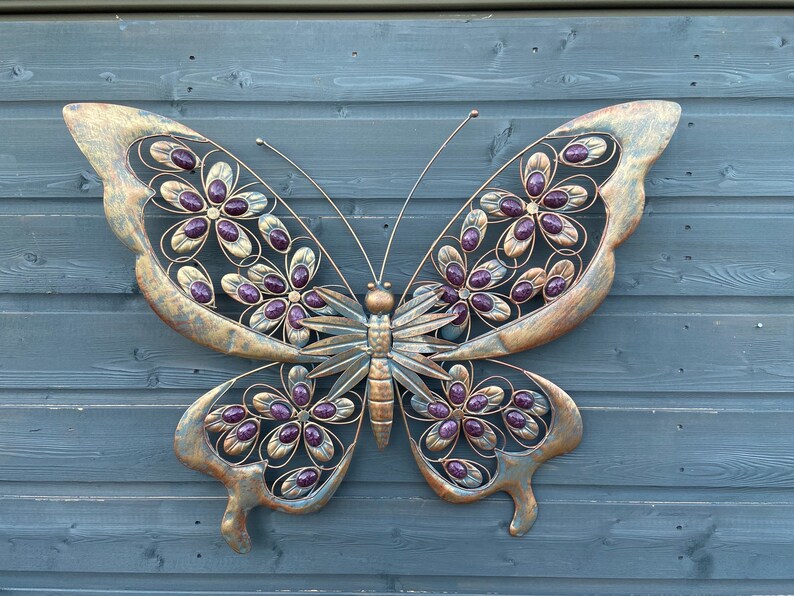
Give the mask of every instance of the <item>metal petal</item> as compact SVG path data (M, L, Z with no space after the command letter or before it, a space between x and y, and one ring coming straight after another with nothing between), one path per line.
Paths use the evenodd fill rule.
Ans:
M289 286L285 277L278 269L269 265L261 263L259 263L252 266L247 273L249 279L261 290L266 294L273 295L280 295L284 292L273 293L268 289L264 282L265 278L272 275L277 277L283 282L285 291L286 292Z
M555 278L561 278L566 282L562 291L567 290L570 286L576 272L575 266L570 260L561 260L554 264L547 274L545 283L543 287L544 300L551 301L556 299L562 292L554 296L548 295L548 287L554 282Z
M471 388L471 375L469 370L466 366L459 364L454 364L449 370L450 380L442 385L444 386L445 393L448 393L451 385L456 382L462 383L467 390L467 395Z
M245 218L258 215L262 213L269 203L269 201L263 193L254 191L247 192L242 192L235 194L232 198L242 199L247 203L248 209L244 214L235 217Z
M421 416L431 419L435 419L428 411L428 406L432 403L439 400L430 397L413 394L411 398L411 405L414 411Z
M227 252L240 259L247 257L252 253L252 244L245 229L241 226L225 218L221 218L216 221L216 231L218 239ZM219 231L219 227L222 222L232 225L236 228L238 234L237 239L233 241L229 241L222 237Z
M497 441L497 436L490 424L486 421L479 419L475 419L483 425L484 431L480 437L475 437L468 434L465 430L465 424L466 418L464 418L463 423L464 434L471 445L476 448L486 451L491 451L496 447Z
M324 428L314 425L319 431L323 440L317 447L313 446L306 442L306 448L314 459L320 462L326 462L332 459L335 449L331 438L328 432Z
M283 254L284 253L288 252L291 244L291 236L286 228L279 218L270 214L264 214L259 217L258 222L258 227L264 239L272 249ZM271 235L275 230L280 230L287 238L286 248L277 248L272 242Z
M293 416L295 413L295 409L286 397L278 393L265 391L255 394L252 400L253 407L265 418L271 420L275 419L271 412L271 406L277 402L281 402L289 407Z
M460 300L447 309L447 313L455 314L455 317L445 326L441 330L441 335L446 340L454 340L466 332L470 325L471 317L471 310L469 307L467 302ZM459 324L452 322L459 317L455 310L460 304L466 311L465 319Z
M519 304L526 302L538 294L542 289L546 281L546 273L544 269L536 267L528 270L518 277L512 287L510 297L512 302ZM531 292L524 297L523 294L517 295L517 288L524 283L529 283L532 287Z
M318 365L309 372L308 377L313 379L339 373L354 365L354 364L362 355L368 357L370 356L359 347L357 347L335 355L329 358Z
M542 199L543 207L557 211L566 211L574 209L577 209L586 203L589 197L586 189L578 185L562 185L552 189L548 192L556 191L560 191L565 193L567 197L567 201L563 206L556 208L549 206Z
M160 164L174 170L182 170L182 168L176 165L171 159L172 152L179 149L187 151L195 158L196 163L195 167L199 167L201 161L194 152L183 144L173 141L157 141L150 146L150 155Z
M232 195L235 178L235 173L231 166L225 162L216 162L211 167L208 172L205 173L204 188L207 197L208 195L208 189L211 183L216 180L220 180L225 185L226 191L226 199Z
M559 213L554 214L543 214L539 215L539 226L544 236L552 242L560 246L566 247L575 245L578 241L579 237L578 231L569 218ZM542 222L545 217L554 217L559 218L562 223L562 229L556 234L549 233L544 227Z
M190 213L197 213L207 208L206 202L199 192L192 186L181 181L177 180L169 180L160 185L160 194L169 204L181 212ZM185 192L190 192L195 194L201 202L202 207L197 211L191 211L187 209L180 203L179 199L180 195Z
M293 289L300 290L304 290L314 276L316 270L317 260L314 251L308 247L301 247L294 253L289 266L289 279L290 285ZM299 288L294 287L292 280L294 270L301 265L305 266L309 274L308 279L304 285Z
M448 438L444 438L439 434L439 430L442 424L443 424L447 421L445 420L435 423L429 430L425 438L425 444L430 451L439 451L449 446L457 437L457 432ZM457 421L458 427L461 425Z
M221 287L228 295L237 301L247 305L256 304L261 300L261 293L259 293L259 299L255 302L250 302L243 300L239 294L239 290L242 285L252 286L251 281L247 278L239 274L231 274L231 273L223 276L221 280ZM249 288L253 293L253 289Z
M230 455L238 455L250 448L257 439L261 429L258 420L248 418L242 421L234 428L228 432L223 442L223 448L224 452ZM241 441L237 434L237 429L242 425L251 422L257 426L257 430L253 437L245 441Z
M517 203L522 214L526 209L526 202L515 194L502 190L494 190L486 193L480 199L480 207L490 216L497 218L505 218L509 216L501 209L502 203L505 199L511 199L517 202Z
M312 415L314 415L314 410L320 403L332 403L336 409L335 414L329 418L322 418L316 417L317 420L321 420L323 422L330 422L330 423L343 421L349 418L355 410L355 404L351 399L344 397L336 397L332 399L324 399L312 408Z
M532 195L527 187L527 193L534 198L541 196L546 187L550 184L551 164L548 156L543 152L536 152L530 156L525 165L522 174L522 181L526 189L527 182L532 175L539 172L543 177L544 185L540 192Z
M281 493L283 498L288 499L294 499L299 498L309 493L316 486L320 476L320 470L311 467L309 468L303 468L296 470L287 476L283 481L281 485ZM303 487L298 484L298 478L303 472L307 472L311 470L316 474L318 480L309 486Z
M483 395L487 398L488 402L484 409L477 412L471 412L474 414L484 414L497 409L504 399L504 390L498 386L487 386L478 388L472 391L472 396L477 395ZM467 406L466 410L470 411Z
M512 399L513 406L526 412L529 412L535 415L540 416L547 414L550 408L547 398L542 394L536 391L528 390L520 390L516 392L527 393L533 398L533 403L531 407L527 408L523 408L516 403L515 399L515 392Z
M425 314L415 319L409 324L393 332L392 337L395 340L410 338L426 334L442 327L451 321L455 319L457 315L449 313L436 313L432 314Z
M316 317L311 317L303 320L301 324L310 329L325 334L339 335L364 333L366 336L367 326L362 323L350 319L346 317L330 316L320 316Z
M296 365L289 370L287 384L290 395L292 395L295 386L299 384L304 384L309 388L310 400L313 395L315 387L315 381L308 377L309 372L307 368L301 365Z
M213 409L206 415L204 422L206 430L210 432L220 432L228 429L234 426L234 423L228 423L222 419L223 412L230 406L221 406Z
M497 322L502 322L510 318L511 310L509 303L496 294L485 292L477 292L480 294L485 294L492 300L493 306L489 311L482 311L478 309L474 309L479 315L486 319ZM474 297L478 294L472 294L472 301Z
M397 328L409 323L418 317L424 314L436 305L441 294L440 290L437 288L433 291L426 289L417 295L416 293L414 298L406 302L396 309L392 317L392 327ZM420 286L420 288L427 288L427 286Z
M286 335L289 342L293 345L302 348L307 344L311 336L310 330L303 326L302 322L307 316L306 310L299 304L291 304L287 310L285 326ZM295 328L290 320L290 315L295 309L299 309L303 314L304 318L297 321L296 323L299 327Z
M448 281L447 274L447 268L453 263L460 266L465 276L466 264L462 256L454 247L447 245L440 247L437 256L437 268L440 274Z
M348 334L329 337L311 344L301 350L302 354L310 355L331 356L351 349L357 347L366 348L367 337L365 333L358 333L356 334Z
M575 167L589 164L599 159L607 151L607 143L602 137L591 136L572 140L560 153L560 159L567 164ZM583 160L575 163L569 162L564 157L566 149L572 145L584 145L588 150L588 156Z
M488 219L486 212L480 209L474 209L467 214L461 227L460 241L462 249L466 252L471 252L478 249L486 235ZM472 246L469 241L476 238L476 241Z
M280 459L288 456L292 454L300 441L300 434L296 439L289 443L285 443L281 441L280 436L281 430L290 425L295 425L295 422L289 422L278 427L273 431L267 444L267 452L270 457L274 459Z
M191 292L192 283L199 282L206 284L210 291L210 300L202 304L209 305L214 304L215 297L213 285L210 279L198 268L190 266L182 266L177 273L177 280L184 292L192 299L194 299Z
M469 275L467 279L467 288L477 291L483 291L498 285L503 279L508 271L504 264L498 259L491 259L476 266ZM475 289L470 283L475 273L481 271L486 271L490 276L490 282L484 286Z
M252 313L249 320L249 326L255 330L264 333L268 333L277 327L285 319L288 308L288 304L286 300L282 298L274 298L265 302ZM264 314L268 308L274 302L280 302L284 305L284 309L281 315L274 319L269 318Z
M415 289L413 294L414 298L418 298L422 296L426 296L430 292L437 292L437 296L442 293L437 291L442 287L442 283L426 283L421 285L420 285ZM437 299L434 306L445 306L447 303L439 299ZM404 303L400 308L405 305Z
M327 304L331 306L336 312L345 317L347 317L362 324L366 324L367 318L363 308L358 302L336 291L321 287L317 287L315 290Z
M520 410L516 409L508 409L503 414L505 421L505 425L508 430L517 437L526 440L534 440L538 435L540 431L539 426L534 419ZM507 416L512 413L515 413L523 417L525 421L525 425L521 428L516 428L507 423Z
M172 236L170 244L173 250L179 254L184 254L192 251L202 245L206 238L209 230L209 220L204 217L195 217L187 220L177 227ZM196 238L189 238L185 233L186 226L195 219L200 219L205 221L206 225L206 231L200 236Z
M464 487L472 489L481 486L483 480L483 476L481 470L468 460L449 460L444 462L444 468L451 481ZM448 467L453 461L462 464L466 469L466 476L460 479L455 477L450 474Z
M516 227L523 223L526 218L520 218L513 223L504 234L502 245L506 255L511 258L517 258L524 254L529 247L534 243L535 235L535 229L525 240L519 240L515 235ZM533 223L534 226L534 218Z
M416 353L403 354L396 350L392 350L391 355L393 362L418 374L428 377L444 380L449 380L450 376L442 367L423 355Z

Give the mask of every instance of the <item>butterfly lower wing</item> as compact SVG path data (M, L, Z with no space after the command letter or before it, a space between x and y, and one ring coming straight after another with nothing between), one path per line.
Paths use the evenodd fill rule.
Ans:
M224 538L235 551L243 553L250 551L251 541L246 529L246 517L252 508L262 506L287 513L300 514L316 511L326 504L340 484L348 469L358 438L364 411L364 400L353 390L331 399L308 375L310 367L283 365L279 375L272 374L266 380L254 383L255 376L274 371L272 364L219 385L195 401L180 420L175 437L175 451L182 464L214 477L226 486L229 496L221 527Z

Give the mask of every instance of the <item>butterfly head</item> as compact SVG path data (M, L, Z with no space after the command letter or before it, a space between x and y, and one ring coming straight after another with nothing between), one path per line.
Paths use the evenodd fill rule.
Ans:
M379 283L371 282L368 285L368 291L365 297L365 306L370 313L378 315L390 313L393 309L395 304L395 298L393 294L390 290L391 286L390 282Z

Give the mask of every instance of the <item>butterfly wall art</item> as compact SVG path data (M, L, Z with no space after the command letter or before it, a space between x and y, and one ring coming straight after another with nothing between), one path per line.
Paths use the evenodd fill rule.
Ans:
M552 382L506 358L563 336L588 317L606 297L615 273L615 250L639 224L644 205L644 177L672 138L681 110L672 102L642 101L608 107L574 119L520 150L466 198L451 206L443 229L416 252L415 272L399 291L389 283L387 258L409 200L434 160L463 125L478 115L473 111L438 150L413 187L392 231L378 274L344 214L307 173L266 141L256 142L303 175L328 202L355 242L335 244L360 251L372 276L367 288L351 287L337 255L327 249L301 215L301 203L280 195L273 185L217 143L170 119L134 108L104 104L70 104L63 115L76 142L103 180L105 212L112 230L136 256L135 272L141 291L156 313L182 336L226 354L264 362L262 367L224 382L197 399L184 414L175 433L175 452L183 464L221 480L230 495L220 528L225 539L238 553L251 550L245 519L257 505L289 513L312 513L327 503L347 472L367 417L379 448L387 446L395 417L405 425L413 458L430 486L442 499L465 504L504 490L516 505L509 533L522 536L538 515L530 480L540 463L576 448L582 436L582 419L572 399Z

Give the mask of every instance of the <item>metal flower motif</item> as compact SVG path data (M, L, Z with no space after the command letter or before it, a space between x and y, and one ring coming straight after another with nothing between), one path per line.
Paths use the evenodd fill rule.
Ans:
M258 438L260 430L260 421L252 415L245 405L239 405L235 404L216 408L209 412L205 419L205 427L207 431L212 432L225 433L222 444L224 452L234 456L239 455L249 450Z
M550 406L547 397L536 391L524 389L515 390L508 404L502 411L502 416L506 427L516 441L524 447L531 447L523 441L533 441L540 435L541 431L540 425L537 419L549 412Z
M244 259L252 254L253 246L247 230L235 221L258 217L267 206L268 200L263 193L236 188L238 175L228 163L218 161L207 170L202 170L202 192L181 178L168 180L160 186L160 193L172 211L189 217L172 228L170 243L172 249L179 254L187 254L201 248L208 237L212 222L220 245L224 252L238 259Z
M281 460L292 456L299 444L303 444L311 460L318 466L332 459L335 452L334 440L331 432L321 425L326 424L343 423L350 419L355 410L354 401L344 396L330 398L326 397L314 403L315 382L308 378L309 371L304 366L296 366L289 370L287 385L287 397L280 392L270 391L257 393L253 398L253 405L263 418L282 423L272 431L265 441L268 456L277 463Z
M500 260L495 258L476 263L469 272L466 257L452 246L446 245L439 249L435 263L435 267L446 283L430 283L418 287L413 295L419 296L431 291L440 293L438 306L449 306L447 311L457 316L440 333L445 339L452 340L460 336L469 327L471 309L484 319L495 322L502 322L508 319L511 313L510 304L492 290L505 280L508 270Z

